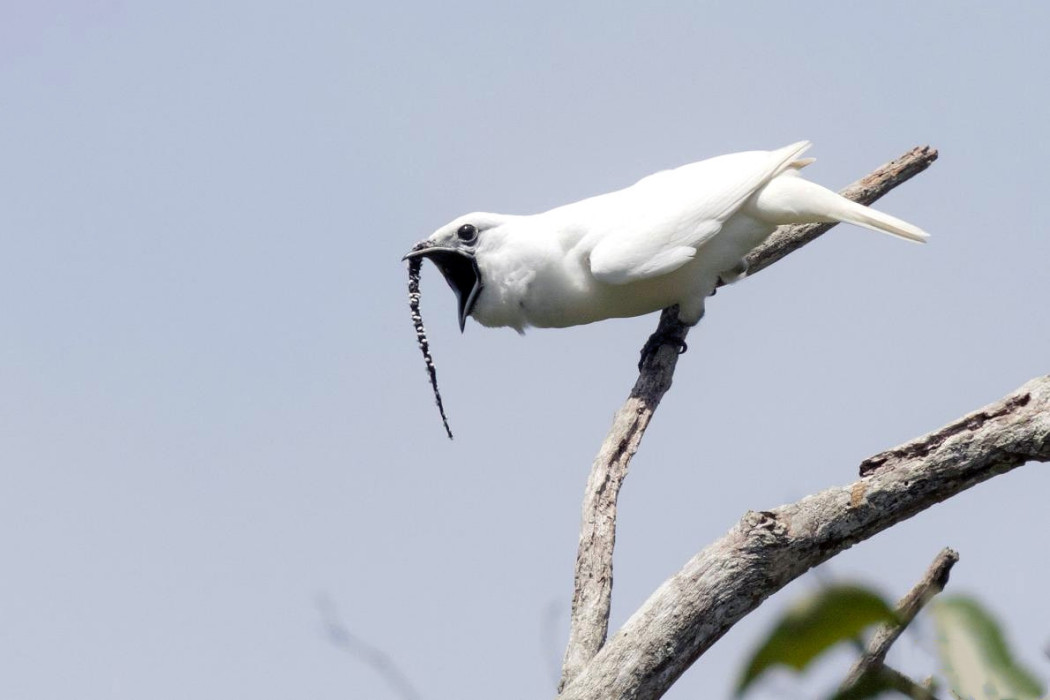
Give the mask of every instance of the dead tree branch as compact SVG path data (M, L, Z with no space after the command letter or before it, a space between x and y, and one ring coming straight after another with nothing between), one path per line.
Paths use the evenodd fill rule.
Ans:
M770 511L749 512L723 537L703 550L656 590L562 692L561 700L589 698L658 698L704 652L732 626L785 584L845 549L983 481L1012 470L1029 461L1050 461L1050 375L1032 380L1013 393L934 432L867 459L861 465L861 479L847 486L831 488Z
M680 349L688 332L672 310L664 310L655 335L663 342L645 360L629 397L614 417L613 424L593 463L585 492L575 574L569 642L564 657L560 689L565 687L598 652L606 640L612 588L612 569L618 494L631 460L658 405L671 384ZM884 165L841 192L846 197L866 204L874 201L928 167L937 157L937 151L927 146L914 148L895 160ZM754 274L818 237L831 228L833 223L782 227L747 257L750 274Z
M945 548L937 556L923 577L898 603L896 610L896 623L882 626L876 630L863 656L854 664L840 688L840 692L845 691L854 686L868 673L877 672L883 668L886 655L892 645L920 611L932 598L943 590L948 581L950 570L959 559L958 553L949 548Z
M349 628L343 623L336 609L334 601L325 594L320 594L315 601L321 616L327 638L333 646L343 651L372 668L378 675L382 677L392 691L403 700L421 700L421 696L403 672L386 652L366 642L350 632Z
M901 693L913 700L939 700L927 685L917 683L907 676L896 670L883 664L878 671L884 679L888 680L893 687Z

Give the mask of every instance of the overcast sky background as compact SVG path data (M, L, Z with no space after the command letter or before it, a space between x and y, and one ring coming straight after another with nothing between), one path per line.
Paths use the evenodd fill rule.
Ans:
M424 698L550 698L565 639L582 492L591 458L636 375L635 360L655 316L558 331L457 330L453 297L432 266L423 271L423 309L456 441L444 438L408 317L403 252L445 222L468 210L531 213L628 184L649 172L722 153L814 140L809 178L837 189L917 144L933 144L941 160L878 206L932 232L925 248L846 226L712 300L623 487L612 629L694 553L730 528L746 510L768 508L853 479L863 457L940 426L1050 370L1047 196L1050 7L1042 3L644 3L148 2L45 1L0 4L0 647L0 698L399 698L377 673L327 641L315 600L327 594L352 633L390 654ZM962 552L950 590L983 595L1007 625L1016 650L1044 679L1050 677L1046 543L1047 468L1031 464L926 512L832 561L826 575L872 582L894 598L904 593L945 544ZM668 698L726 697L746 653L789 601L820 583L810 574L762 606L692 668ZM808 697L846 670L844 654L835 668L801 686L774 675L753 697ZM900 667L928 673L931 630L919 625L915 643L895 651Z

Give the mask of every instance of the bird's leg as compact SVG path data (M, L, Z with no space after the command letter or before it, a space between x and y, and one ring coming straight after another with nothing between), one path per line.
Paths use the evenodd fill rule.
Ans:
M647 340L640 353L640 359L638 363L639 372L643 370L643 366L653 357L658 349L665 344L677 346L678 353L682 354L686 352L688 348L688 344L682 339L677 339L671 334L656 331Z
M728 270L721 273L718 278L718 286L722 286L733 283L747 276L749 266L746 258L739 260L739 262ZM712 290L710 296L714 295L716 290Z
M654 360L659 349L665 345L675 348L678 354L684 353L689 348L684 339L690 328L678 318L678 305L663 310L657 330L648 339L642 349L638 367L639 371L643 371L644 366Z

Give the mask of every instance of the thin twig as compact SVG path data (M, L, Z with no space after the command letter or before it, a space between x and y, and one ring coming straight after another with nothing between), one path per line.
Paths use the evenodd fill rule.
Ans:
M350 632L339 616L334 603L327 595L321 594L316 598L316 604L324 625L326 635L331 644L361 661L372 668L402 700L421 700L421 697L407 677L398 667L386 652L365 642Z
M882 625L877 629L869 643L866 651L850 670L842 684L840 690L844 691L856 685L862 677L883 667L886 655L892 645L920 611L932 598L943 590L948 581L950 570L959 559L958 553L949 548L944 548L936 557L921 580L897 603L895 623Z
M652 416L671 383L675 367L689 329L678 321L674 310L664 310L654 337L663 341L644 360L637 380L627 400L615 415L612 425L592 465L583 501L581 529L575 571L569 641L564 656L560 689L565 687L600 649L606 640L611 599L613 555L615 540L616 508L619 490ZM925 169L937 158L937 151L927 146L914 148L843 190L841 194L856 201L870 203ZM818 237L835 224L811 224L782 227L747 257L750 274L754 274Z
M883 664L878 671L883 678L887 679L894 688L913 700L938 700L930 688L918 683L899 671Z
M1050 375L1031 380L1013 393L934 432L864 461L866 475L848 486L831 488L769 511L747 513L728 533L693 557L683 568L660 586L563 691L560 700L623 698L642 700L660 697L697 658L764 600L800 575L844 550L904 520L979 483L1008 472L1029 461L1050 462Z

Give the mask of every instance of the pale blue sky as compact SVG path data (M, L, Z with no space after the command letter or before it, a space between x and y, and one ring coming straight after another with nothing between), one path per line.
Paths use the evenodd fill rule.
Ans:
M431 266L423 272L423 308L456 442L444 438L409 324L402 253L455 215L474 210L530 213L630 183L654 170L722 153L813 139L811 179L838 188L914 145L929 143L942 151L934 168L882 201L881 207L932 232L925 248L847 227L712 300L623 489L613 627L689 557L742 515L852 480L861 459L989 402L1050 369L1050 238L1045 232L1050 10L1040 3L546 3L128 2L87 0L0 4L0 430L4 481L0 493L0 698L395 698L379 676L326 642L313 599L327 592L353 633L390 653L425 698L549 698L563 644L582 491L591 457L634 377L638 349L655 324L653 317L526 335L469 326L459 335L452 296ZM834 560L830 574L872 581L897 597L945 544L962 552L950 587L992 600L1026 661L1048 679L1045 550L1047 469L1030 465L917 517ZM763 606L688 672L668 698L724 697L744 654L787 601L817 584L809 576ZM791 697L791 684L773 678L754 697ZM898 664L927 670L920 648Z

